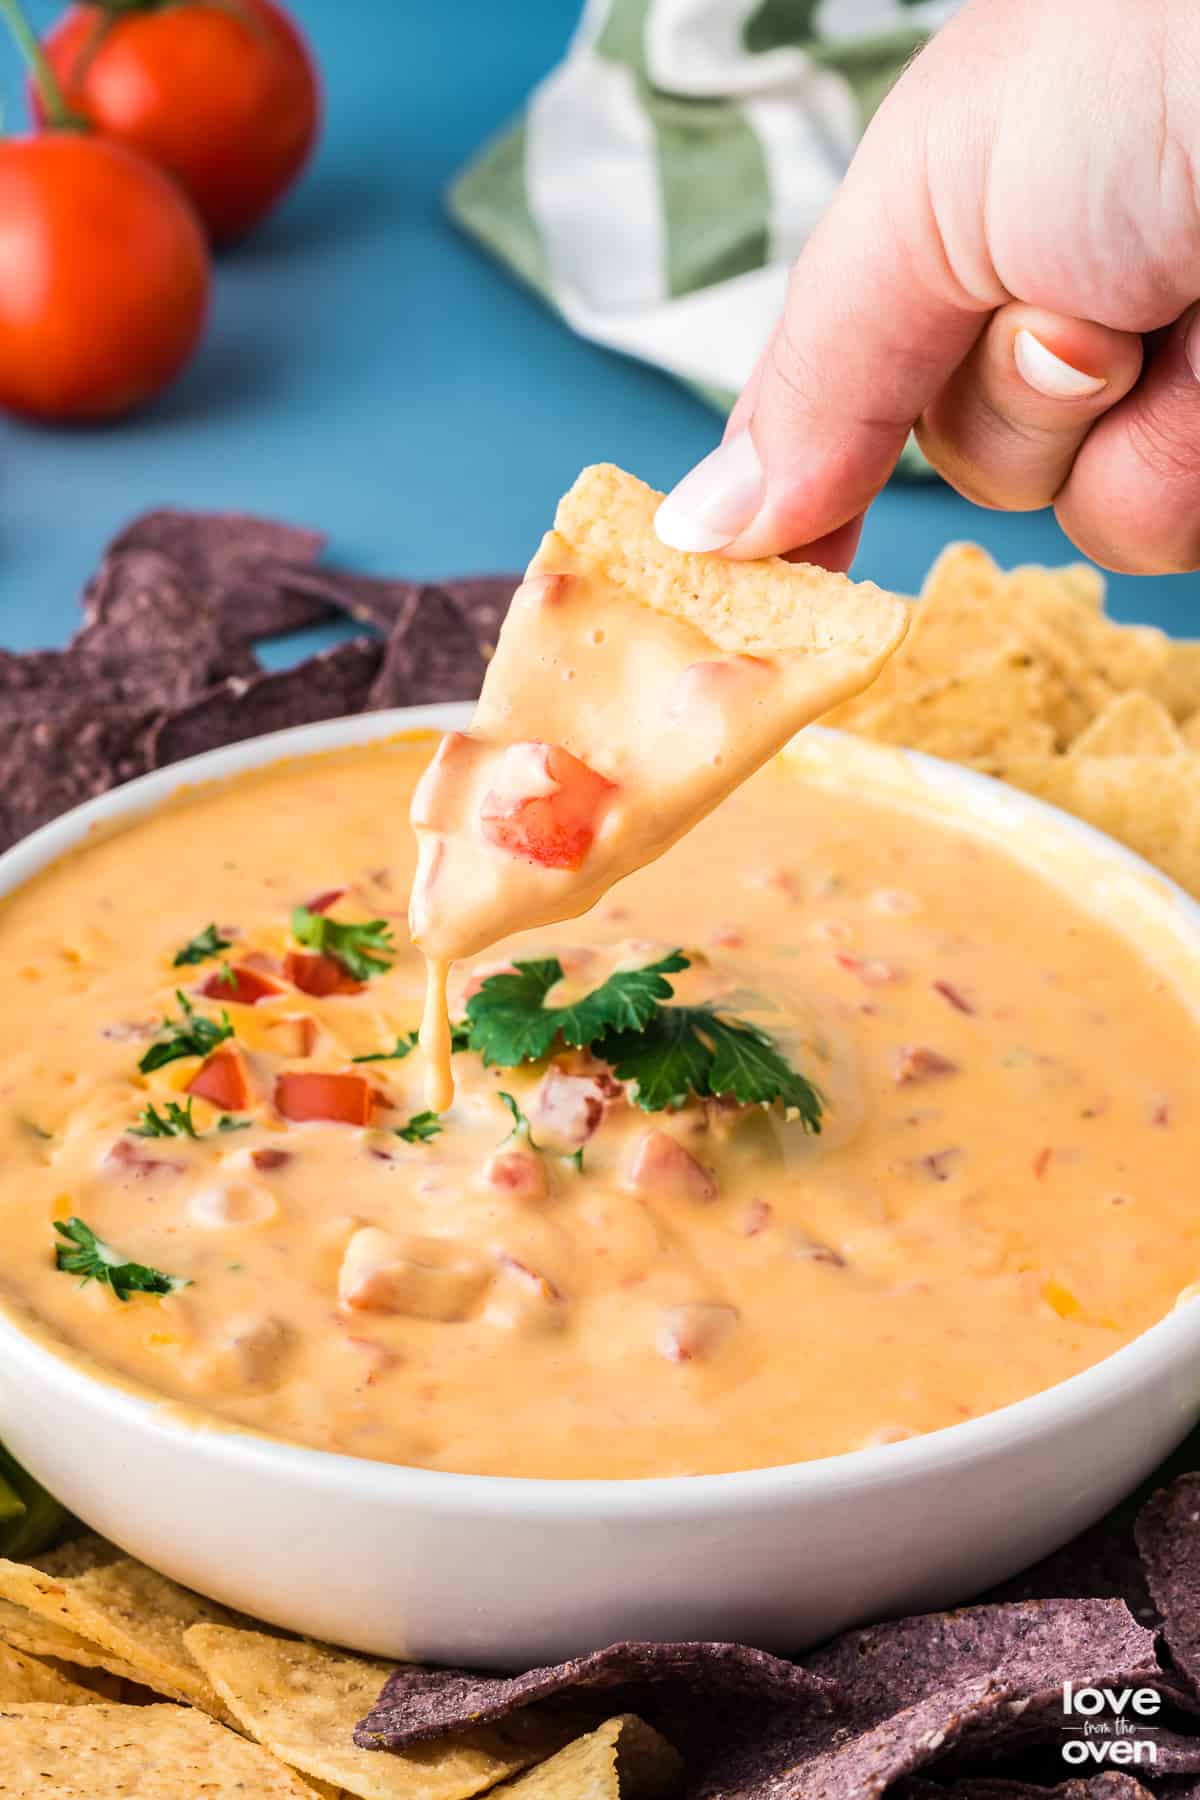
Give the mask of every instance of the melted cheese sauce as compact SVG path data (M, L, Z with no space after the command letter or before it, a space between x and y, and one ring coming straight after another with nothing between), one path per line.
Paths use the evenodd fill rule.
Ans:
M677 945L694 955L677 997L718 1000L765 1025L827 1097L826 1130L816 1139L773 1114L710 1102L649 1116L579 1053L511 1072L456 1054L457 1096L439 1137L420 1143L395 1134L422 1107L423 1057L353 1063L394 1047L421 1019L423 962L403 930L414 860L398 821L429 744L380 746L282 766L184 796L160 813L63 861L0 907L7 998L0 1021L0 1289L118 1374L239 1423L321 1448L441 1469L543 1476L641 1476L737 1469L815 1457L939 1428L1037 1391L1099 1360L1160 1317L1200 1273L1198 1035L1180 1004L1116 937L997 852L961 834L769 765L690 835L570 927L538 930L457 971L451 1002L510 954L558 954L575 993ZM198 993L221 964L174 968L174 952L211 921L279 988L252 1005L227 1001L249 1089L240 1130L219 1132L215 1105L193 1101L198 1140L130 1136L143 1106L185 1102L195 1057L141 1076L136 1067L179 986L212 1018L224 1002ZM343 888L330 917L388 919L399 953L358 992L310 995L285 978L290 907ZM189 1280L175 1295L128 1299L54 1269L54 1221L79 1216L123 1255ZM368 1078L370 1123L296 1122L278 1112L279 1076L323 1072ZM513 1130L503 1090L529 1115L537 1150Z

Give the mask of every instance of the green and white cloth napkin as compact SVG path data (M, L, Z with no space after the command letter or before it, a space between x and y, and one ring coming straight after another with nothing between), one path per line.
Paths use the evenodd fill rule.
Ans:
M523 116L482 152L453 185L449 206L459 222L544 295L583 336L658 365L726 407L749 375L782 304L789 266L829 202L872 113L910 56L955 9L959 0L589 0L567 56L534 91Z

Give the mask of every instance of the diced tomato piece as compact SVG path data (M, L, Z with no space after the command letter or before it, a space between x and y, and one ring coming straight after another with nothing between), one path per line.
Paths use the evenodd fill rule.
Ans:
M301 991L315 997L326 997L337 994L357 994L364 990L364 983L354 980L335 959L317 952L290 950L285 957L285 973L289 981Z
M227 970L216 970L209 976L199 990L205 997L245 1005L255 1005L260 1001L286 992L286 985L272 976L246 964L233 965Z
M593 842L603 812L616 785L559 746L533 742L509 746L503 755L498 785L486 794L479 813L483 834L489 843L547 868L576 869L582 864Z
M371 1083L364 1077L355 1074L293 1071L282 1073L277 1079L275 1089L275 1106L282 1116L295 1122L321 1120L361 1126L369 1125L376 1094Z
M659 1128L645 1132L636 1142L626 1180L631 1189L656 1197L709 1203L718 1197L718 1184L715 1176L669 1133Z
M324 890L304 903L308 911L315 914L324 914L344 896L348 890L344 886Z
M224 1111L235 1112L243 1110L252 1104L253 1095L244 1064L238 1050L224 1045L210 1055L188 1085L187 1091L194 1096L202 1098Z
M255 1168L261 1171L275 1171L285 1166L292 1160L290 1152L270 1146L252 1150L250 1159Z

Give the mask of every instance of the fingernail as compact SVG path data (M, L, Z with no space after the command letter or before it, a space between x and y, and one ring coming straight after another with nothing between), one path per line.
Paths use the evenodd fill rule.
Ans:
M661 503L655 516L655 528L661 541L673 549L692 552L712 552L729 544L757 513L764 484L762 466L748 429L732 435L694 467Z
M1200 382L1200 306L1196 306L1193 310L1190 318L1185 327L1184 348L1187 360L1196 379Z
M1018 372L1028 385L1044 396L1056 399L1076 399L1094 395L1107 386L1107 380L1081 371L1054 354L1029 329L1021 329L1016 333L1014 341L1014 359Z

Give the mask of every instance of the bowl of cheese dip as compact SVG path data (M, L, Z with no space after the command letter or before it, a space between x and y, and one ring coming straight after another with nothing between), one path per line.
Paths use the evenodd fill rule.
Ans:
M814 730L584 918L505 942L452 977L456 1100L439 1121L424 1110L417 1028L424 972L404 926L414 858L405 816L412 787L461 708L440 706L307 727L200 757L83 806L0 858L0 940L9 985L0 1026L0 1431L17 1456L91 1526L177 1579L274 1623L382 1654L498 1666L547 1660L627 1637L735 1639L793 1650L859 1618L952 1603L1011 1573L1095 1519L1164 1455L1200 1415L1200 1309L1180 1301L1200 1276L1194 1173L1200 1153L1200 909L1125 849L1037 801L947 764ZM664 965L655 1039L590 1033L588 1008ZM752 1096L763 1045L815 1096L814 1107L740 1099L716 1067L714 1018ZM577 1022L528 1059L517 1052L541 1005Z

